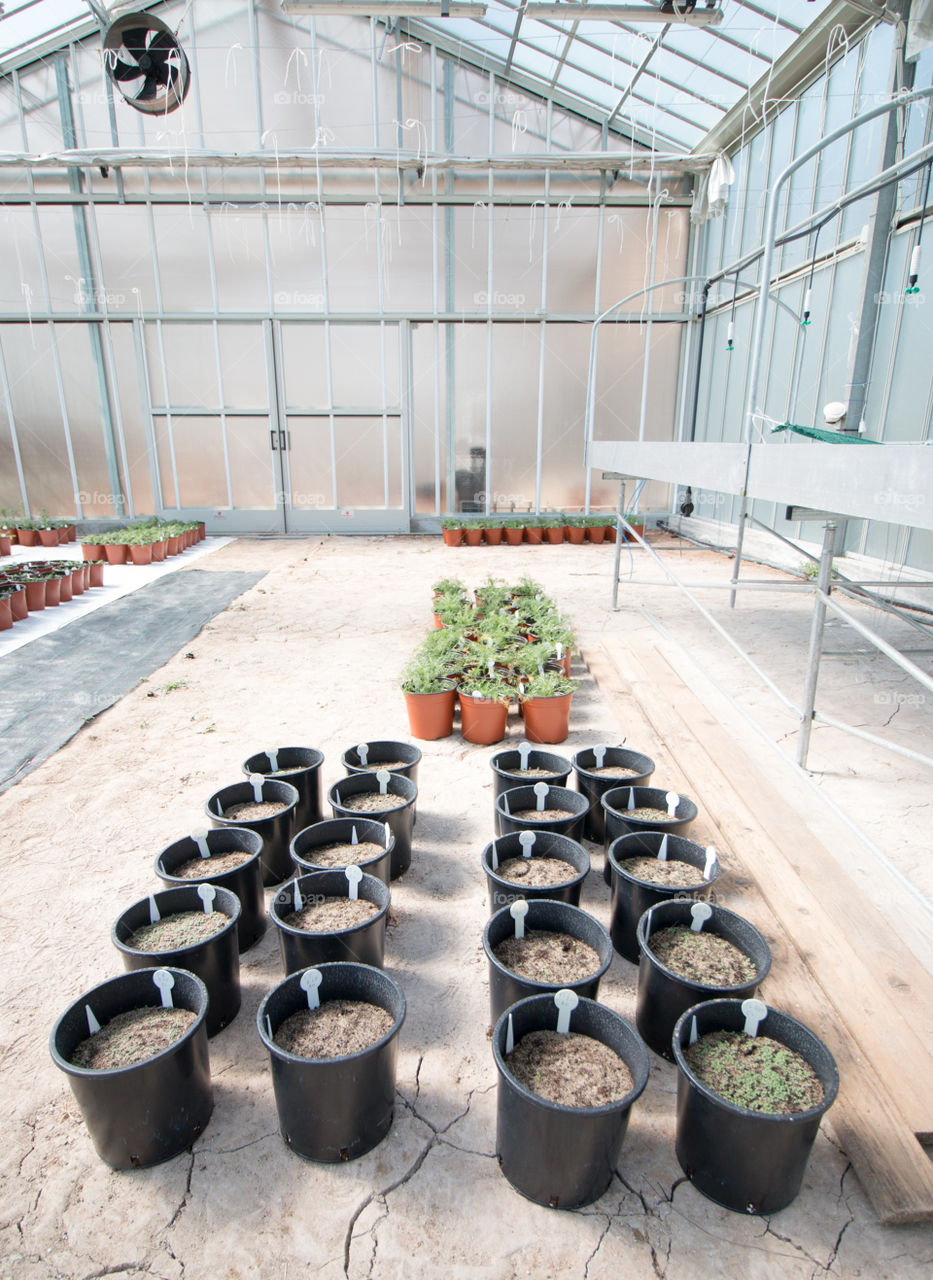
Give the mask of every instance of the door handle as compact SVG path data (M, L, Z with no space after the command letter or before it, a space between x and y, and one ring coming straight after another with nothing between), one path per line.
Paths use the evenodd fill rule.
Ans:
M282 452L287 451L289 446L288 435L287 431L283 429L278 431L279 437L279 447Z
M271 447L272 451L276 451L278 447L277 440L277 436L278 434L276 430L270 428L270 439Z

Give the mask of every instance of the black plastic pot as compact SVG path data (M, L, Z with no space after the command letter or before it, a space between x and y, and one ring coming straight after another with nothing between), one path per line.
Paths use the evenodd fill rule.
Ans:
M237 928L240 953L247 950L264 935L267 925L263 889L261 857L263 846L262 837L255 831L237 827L218 827L206 832L206 842L212 856L233 852L243 852L249 855L248 860L229 871L211 875L211 858L203 859L205 874L197 879L176 876L174 872L180 866L194 858L200 857L199 847L194 838L189 836L173 843L163 850L155 860L155 874L168 886L185 886L210 883L234 893L239 900L241 909Z
M410 779L392 772L387 787L388 793L405 801L402 805L377 811L361 812L346 808L342 803L348 796L368 792L379 793L380 784L374 773L360 773L346 777L333 785L328 792L328 800L333 810L335 818L369 819L387 823L396 839L391 858L390 880L395 880L407 870L411 862L414 805L417 797L417 787Z
M245 780L222 788L211 796L205 807L214 827L240 827L256 832L264 840L261 858L263 885L274 885L291 876L293 868L289 851L289 844L295 829L295 816L299 800L299 792L291 784L275 779L264 779L261 789L262 802L277 801L286 806L281 812L268 817L250 821L222 816L230 806L254 801L254 791L251 783Z
M325 845L351 842L354 828L359 842L371 842L383 846L383 851L367 861L356 864L366 874L376 877L388 886L390 881L391 859L395 843L395 838L390 827L385 822L359 817L330 819L315 824L297 833L290 846L292 860L299 872L335 869L315 862L315 849Z
M674 1028L673 1047L678 1070L676 1156L685 1174L701 1193L722 1206L740 1213L770 1215L788 1206L798 1193L820 1121L836 1097L839 1081L835 1061L826 1046L805 1026L788 1014L769 1008L758 1028L758 1034L766 1035L801 1054L816 1073L824 1089L823 1102L807 1111L786 1115L767 1115L734 1105L701 1083L683 1058L695 1022L698 1037L717 1030L743 1030L742 1000L724 999L700 1003L683 1014Z
M294 830L322 821L323 816L321 775L324 758L323 753L317 749L301 747L282 747L276 751L276 770L289 770L286 775L275 774L277 778L295 787L299 794L299 800L294 821ZM260 752L247 759L242 766L245 775L255 773L266 775L273 769L268 752Z
M623 780L602 775L592 772L596 767L594 748L585 748L572 757L577 789L588 798L590 808L584 827L585 838L602 843L605 837L605 814L601 804L602 795L623 785ZM624 785L644 785L654 772L655 764L651 758L641 753L621 747L605 747L602 767L615 766L637 770L634 775L624 780Z
M721 871L717 860L708 881L704 877L706 850L703 846L679 836L668 835L668 859L688 862L697 868L696 886L668 887L651 884L638 879L625 870L625 861L636 856L657 857L665 832L643 832L616 838L609 847L607 865L612 869L610 933L614 948L626 959L637 965L639 958L637 931L638 922L645 911L659 903L671 899L696 899L705 897Z
M510 1072L505 1058L510 1016L515 1044L535 1030L556 1030L558 1012L552 995L538 995L515 1004L500 1017L493 1032L493 1051L498 1074L497 1109L497 1152L502 1172L515 1189L536 1203L565 1210L592 1203L607 1190L618 1163L632 1105L644 1090L649 1074L649 1055L633 1027L616 1013L590 999L582 999L571 1014L570 1031L590 1036L611 1048L624 1060L633 1078L633 1088L624 1098L597 1108L569 1107L546 1100L523 1087Z
M503 792L534 782L542 781L552 786L565 786L571 771L571 762L562 755L533 747L528 754L528 768L549 770L547 775L530 780L518 771L521 761L521 753L516 749L502 750L492 756L490 762L494 777L494 803ZM498 825L498 812L494 816Z
M50 1049L54 1064L65 1072L99 1157L114 1169L142 1168L160 1163L188 1149L208 1124L213 1106L206 1027L208 991L200 979L185 970L169 969L175 983L171 993L174 1005L196 1012L196 1021L178 1040L151 1058L131 1066L102 1071L76 1067L69 1062L76 1046L90 1034L86 1011L89 1006L101 1027L119 1014L139 1007L162 1006L161 993L152 980L157 969L149 968L119 975L80 996L60 1017L51 1032Z
M367 749L367 758L370 766L382 761L404 760L405 764L389 771L407 777L417 785L418 781L418 771L422 756L421 749L411 744L401 741L380 740L357 745L343 752L341 762L348 775L360 773L374 773L375 769L364 766L360 761L358 745L365 745Z
M295 910L295 886L303 906L316 897L349 897L349 886L344 870L331 868L302 875L280 887L271 900L270 914L278 933L284 970L289 974L304 968L339 961L350 961L382 968L384 957L386 922L390 899L389 889L381 880L364 873L358 885L358 898L377 905L378 913L369 920L350 929L327 933L311 933L287 924L284 918Z
M631 793L634 792L635 807L655 807L666 811L667 806L665 789L654 787L631 787L627 786L613 788L604 792L600 800L604 816L604 847L607 854L609 845L620 836L656 831L672 834L684 834L697 815L697 807L691 799L678 793L679 800L674 817L666 820L643 820L626 816ZM604 866L604 877L607 884L612 883L608 857Z
M549 787L544 807L568 810L572 817L549 821L516 818L512 816L514 811L536 808L537 800L533 786L529 785L508 790L500 794L496 800L497 831L502 835L526 830L547 831L565 835L577 842L582 836L583 826L589 806L586 798L578 792L562 787Z
M637 925L637 939L641 955L639 963L636 1023L639 1032L650 1049L669 1060L673 1060L672 1038L674 1026L683 1013L694 1004L720 997L743 999L752 995L769 972L771 964L770 948L761 933L740 915L717 905L709 906L713 914L703 923L702 931L720 936L743 951L754 964L757 973L750 981L730 986L713 986L689 980L673 972L660 961L651 949L650 936L663 929L675 925L691 925L691 911L695 903L677 898L658 903L642 915Z
M292 974L270 992L261 1003L257 1016L259 1034L270 1053L277 1111L282 1138L293 1151L308 1159L326 1162L348 1161L368 1152L384 1138L393 1124L398 1034L405 1017L405 995L397 982L379 969L352 963L336 963L319 966L322 979L318 992L321 1003L334 998L366 1001L388 1010L395 1022L383 1039L359 1053L332 1059L302 1059L278 1047L272 1039L280 1024L295 1011L307 1007L307 995L300 985L301 973Z
M111 940L121 953L125 969L129 971L151 967L185 969L200 978L207 988L209 1000L206 1022L208 1037L212 1037L231 1022L240 1008L241 996L237 927L241 911L240 904L235 894L225 889L213 886L215 893L212 909L227 917L227 922L219 932L197 944L168 951L141 951L130 947L127 941L138 928L150 923L149 897L141 899L121 913L112 927ZM186 886L167 889L152 895L161 918L182 912L203 912L204 904L198 893L198 884L189 882Z
M483 943L488 962L491 1020L494 1024L506 1008L527 997L566 988L591 999L596 999L601 979L611 964L613 953L610 937L598 921L580 908L550 899L528 900L528 910L524 920L525 931L544 930L565 933L591 947L599 956L599 966L595 973L575 983L542 983L525 978L504 967L494 954L494 948L515 932L515 922L508 906L503 907L489 918L484 930Z
M517 832L499 837L484 848L482 855L482 865L486 876L491 914L521 897L528 900L545 899L561 901L578 907L583 883L590 868L589 855L579 843L565 836L547 831L532 832L535 838L531 856L560 859L570 864L573 869L566 883L550 886L524 886L504 879L493 867L493 851L500 863L510 858L522 856L524 851Z

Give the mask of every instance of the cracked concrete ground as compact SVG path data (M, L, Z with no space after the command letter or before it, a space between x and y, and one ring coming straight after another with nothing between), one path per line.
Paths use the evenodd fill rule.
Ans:
M55 1016L76 996L121 968L108 931L121 908L153 887L152 861L162 847L203 822L203 803L214 790L239 776L242 759L269 744L309 744L324 750L326 784L338 779L340 751L366 738L409 736L394 676L429 621L429 583L452 572L476 586L489 571L514 579L529 571L570 611L585 642L654 627L639 607L687 643L710 677L745 693L765 721L773 712L750 680L674 599L631 588L619 615L608 612L610 548L571 547L444 551L438 539L239 541L199 564L203 570L267 570L267 576L216 619L160 669L0 799L5 892L0 907L0 1058L3 1072L0 1231L0 1276L24 1280L156 1277L281 1280L312 1274L326 1277L581 1278L736 1276L746 1280L830 1276L917 1280L933 1266L933 1227L880 1227L844 1153L820 1134L797 1202L771 1219L738 1217L706 1201L684 1179L673 1155L675 1071L658 1059L634 1112L614 1181L598 1203L570 1214L534 1206L511 1189L495 1162L495 1071L487 1035L488 995L480 937L488 906L478 858L493 826L488 748L468 748L458 737L425 745L412 868L395 886L385 965L406 989L409 1014L401 1035L396 1120L386 1141L362 1159L339 1167L307 1164L287 1151L277 1131L268 1060L254 1027L258 1002L283 973L272 931L242 959L243 1007L234 1023L211 1042L215 1113L193 1151L152 1170L116 1174L97 1160L66 1082L51 1064L46 1041ZM922 775L906 761L876 760L870 748L846 740L846 770L893 781L874 793L888 853L911 870L912 827L900 818L897 778L911 804L922 794ZM772 625L787 679L809 628L805 604L782 597L737 614L735 622L758 644L755 623ZM561 752L625 734L581 668L572 735ZM837 665L821 687L826 703L869 714L884 710L871 695L889 687L876 666L866 693ZM636 969L616 956L600 997L626 1017L634 1014ZM606 924L609 900L598 861L584 888L583 904ZM683 551L688 573L725 577L725 562L710 552ZM924 731L917 706L904 705L899 716L916 742ZM818 763L832 763L829 738L817 731Z

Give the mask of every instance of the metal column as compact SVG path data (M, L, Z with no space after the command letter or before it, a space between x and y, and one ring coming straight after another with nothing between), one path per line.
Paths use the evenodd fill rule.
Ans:
M810 633L807 676L801 718L801 725L797 753L797 764L805 768L809 749L821 655L826 609L824 598L829 593L837 527L831 520L824 525L824 538L817 583L817 591Z

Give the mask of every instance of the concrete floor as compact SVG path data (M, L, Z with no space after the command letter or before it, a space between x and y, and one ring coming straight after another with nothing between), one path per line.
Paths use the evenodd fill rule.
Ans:
M386 1142L361 1160L337 1168L309 1165L287 1151L278 1134L267 1061L254 1026L257 1003L282 974L272 933L242 958L243 1008L233 1025L211 1042L215 1114L192 1153L149 1171L115 1175L97 1160L67 1085L48 1057L47 1036L57 1014L78 995L121 968L108 933L121 908L155 886L151 862L166 843L203 824L203 803L216 788L238 778L244 757L270 744L315 745L324 751L326 784L338 779L340 751L366 738L409 736L395 675L429 623L429 583L447 573L477 586L487 574L537 577L574 618L584 646L610 634L663 626L706 696L775 768L821 832L847 830L819 792L857 812L895 867L928 889L927 869L916 860L916 820L927 800L921 768L831 731L816 730L814 756L820 792L792 774L724 695L725 690L778 737L792 728L721 643L669 593L632 586L618 614L608 611L610 547L445 550L436 538L235 542L197 566L206 572L265 571L263 579L214 619L180 652L0 799L5 880L0 941L0 1042L3 1056L0 1277L96 1277L364 1277L670 1277L922 1277L933 1264L933 1227L880 1227L844 1154L820 1134L797 1202L771 1219L738 1217L709 1203L683 1181L673 1153L675 1071L658 1059L635 1110L616 1179L599 1203L573 1214L536 1207L511 1190L495 1164L495 1072L487 1036L488 1000L480 937L488 906L478 857L493 828L489 759L496 748L469 748L456 737L425 747L412 870L394 886L386 965L407 991L409 1013L401 1039L398 1117ZM800 679L808 622L807 602L776 595L744 604L731 622L773 674L791 686ZM886 712L877 695L899 689L885 660L871 660L867 677L834 658L820 687L826 711L876 724ZM590 680L583 681L565 754L624 735ZM627 1017L634 1014L635 968L616 956L600 997ZM924 707L902 704L887 730L930 748ZM727 577L727 562L710 552L675 552L686 576ZM609 894L599 874L590 874L582 904L607 923ZM913 912L921 940L924 910L890 874L883 895ZM851 857L858 842L850 831L839 856ZM857 858L877 868L877 857L864 845Z

